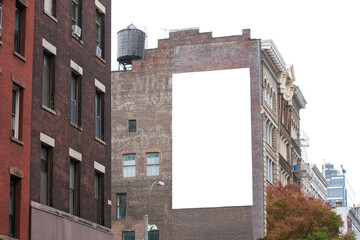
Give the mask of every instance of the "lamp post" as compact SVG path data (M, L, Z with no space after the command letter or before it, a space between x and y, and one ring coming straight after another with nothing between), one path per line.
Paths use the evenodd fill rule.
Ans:
M155 181L154 181L150 188L149 192L147 196L147 205L145 219L145 240L148 240L148 218L149 204L149 200L152 189L156 184L162 186L162 187L165 186L165 183L161 181L157 180Z

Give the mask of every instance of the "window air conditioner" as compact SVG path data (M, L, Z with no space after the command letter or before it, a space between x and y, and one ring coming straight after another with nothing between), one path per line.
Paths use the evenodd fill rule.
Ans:
M74 34L80 38L81 36L81 28L77 25L73 25L72 28Z
M96 49L96 55L100 57L102 57L102 49L97 46Z

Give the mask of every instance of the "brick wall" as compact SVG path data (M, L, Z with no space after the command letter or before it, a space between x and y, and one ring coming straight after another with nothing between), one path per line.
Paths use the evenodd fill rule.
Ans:
M121 239L121 231L135 231L136 239L142 239L144 235L144 218L146 210L145 202L150 185L156 180L161 179L167 184L163 189L155 187L151 195L151 203L149 215L149 224L157 224L162 239L256 239L264 235L264 175L262 145L262 119L260 114L261 98L261 85L260 44L259 40L251 40L249 30L243 30L243 35L229 37L213 38L211 33L199 33L197 29L170 33L170 39L160 40L157 49L146 50L145 60L134 61L132 71L112 73L112 172L112 202L115 203L117 193L127 193L127 215L125 220L116 220L116 205L113 203L112 218L112 223L115 239ZM172 135L171 129L172 95L172 74L176 73L230 69L236 68L250 68L251 108L252 128L253 186L253 197L254 205L250 207L239 207L176 210L172 209ZM156 177L146 177L146 152L160 151L160 175ZM130 178L122 178L122 156L127 153L136 153L136 177ZM138 131L134 133L128 132L128 119L138 119Z
M67 212L69 211L69 174L70 164L69 147L82 154L82 160L80 164L80 217L95 222L94 180L95 176L94 160L105 167L105 179L104 204L105 226L110 228L110 211L111 207L108 203L110 196L111 165L110 160L111 139L110 124L111 120L110 103L110 94L111 90L110 79L110 52L111 0L102 0L98 1L106 8L105 19L105 46L102 50L104 54L103 60L95 56L95 21L96 1L81 1L82 10L81 15L82 19L81 24L82 31L80 40L72 35L71 10L71 1L56 1L55 11L56 15L52 16L44 12L44 1L36 1L34 60L32 126L31 177L32 181L30 195L31 200L40 202L40 152L41 148L40 135L41 131L55 140L53 151L52 202L52 207ZM54 104L54 112L42 108L41 100L42 96L42 68L44 47L42 43L44 39L56 48L55 65ZM70 124L70 83L72 69L70 65L71 60L83 69L81 80L81 123L79 128ZM105 136L103 142L95 140L95 79L105 86Z
M9 229L9 207L10 185L10 176L18 178L16 195L17 201L15 212L15 237L19 239L28 239L29 213L29 184L30 174L29 170L30 162L30 146L31 106L32 82L32 62L33 52L32 48L33 42L34 4L34 0L27 0L26 15L23 22L25 29L23 33L24 43L24 50L21 55L14 53L14 34L15 10L16 0L0 1L3 5L2 20L2 33L0 39L0 103L1 107L0 120L0 162L1 166L0 171L0 238L8 235ZM19 128L20 132L18 139L11 139L12 88L14 83L20 86L22 96L20 102L20 124Z

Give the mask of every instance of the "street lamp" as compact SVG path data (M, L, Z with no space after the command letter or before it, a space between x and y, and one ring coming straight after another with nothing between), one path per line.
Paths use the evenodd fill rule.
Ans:
M149 204L149 200L152 189L155 185L159 185L163 187L165 186L165 183L161 181L157 180L155 181L154 181L150 188L149 192L147 196L147 205L145 219L145 240L148 240L148 218Z

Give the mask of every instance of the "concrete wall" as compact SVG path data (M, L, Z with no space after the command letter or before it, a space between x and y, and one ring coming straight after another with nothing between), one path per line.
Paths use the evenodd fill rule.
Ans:
M72 240L70 239L85 240L112 240L113 236L111 230L94 223L66 213L40 204L32 201L31 212L31 239L44 240L53 239Z

